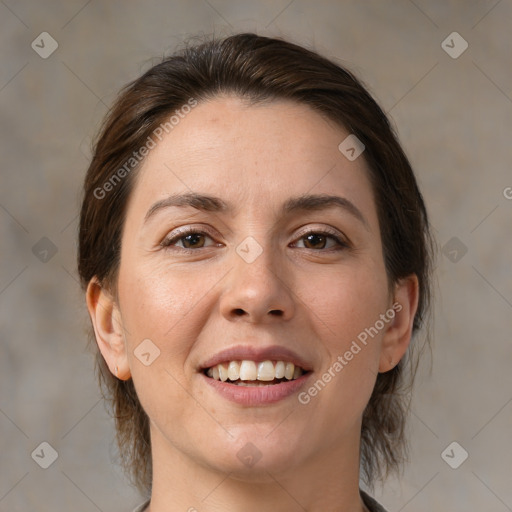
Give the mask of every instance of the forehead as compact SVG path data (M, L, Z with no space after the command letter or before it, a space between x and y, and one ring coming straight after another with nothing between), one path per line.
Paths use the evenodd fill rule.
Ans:
M369 220L376 220L372 193L366 164L362 156L351 162L339 151L338 146L350 134L344 128L325 118L308 106L289 101L276 101L249 105L237 97L225 96L200 103L183 116L149 153L141 167L131 202L135 208L147 208L153 202L176 192L195 192L218 196L242 209L261 209L264 204L269 212L274 211L289 197L304 194L340 193L361 206Z

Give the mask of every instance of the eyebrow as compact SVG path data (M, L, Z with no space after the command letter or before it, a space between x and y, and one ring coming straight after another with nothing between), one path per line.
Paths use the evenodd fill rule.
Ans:
M350 214L362 223L367 230L370 230L368 221L357 207L348 199L337 195L321 194L305 194L300 196L290 198L284 202L281 208L281 215L302 211L321 211L332 208L338 208ZM232 214L235 210L234 206L218 197L191 192L190 193L174 194L154 203L147 212L144 221L145 223L159 211L172 207L190 207L202 211L228 214Z

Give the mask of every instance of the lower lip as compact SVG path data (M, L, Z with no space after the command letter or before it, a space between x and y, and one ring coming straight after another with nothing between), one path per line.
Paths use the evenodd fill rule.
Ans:
M201 375L212 388L225 398L240 405L251 406L258 406L275 403L286 398L295 393L305 384L312 372L309 372L296 379L277 384L265 386L240 386L227 382L219 381L202 374Z

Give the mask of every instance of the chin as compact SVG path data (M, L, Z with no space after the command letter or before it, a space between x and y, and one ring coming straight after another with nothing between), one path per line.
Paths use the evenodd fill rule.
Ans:
M234 478L238 480L264 483L274 481L271 476L288 472L291 468L299 465L301 460L305 458L304 449L304 441L284 430L282 435L277 435L275 431L270 433L276 426L276 422L270 427L258 430L253 425L245 429L240 426L233 438L226 438L224 442L217 443L217 451L208 450L208 458L211 459L210 464L220 471L228 473Z

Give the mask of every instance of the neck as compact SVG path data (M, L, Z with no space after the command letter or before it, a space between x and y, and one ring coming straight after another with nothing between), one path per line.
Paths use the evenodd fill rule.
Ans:
M331 449L315 454L292 468L276 470L257 463L245 474L220 470L199 462L174 446L152 424L151 429L153 472L152 497L148 512L235 512L241 510L245 512L260 512L264 510L276 510L288 512L315 512L326 511L362 512L366 510L359 493L359 436L345 439L337 450Z

